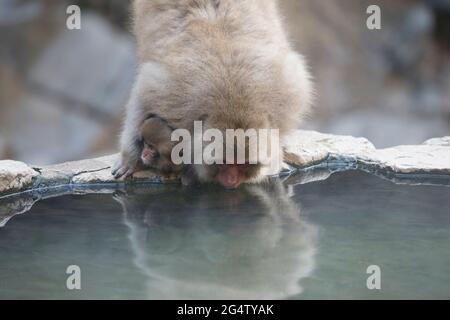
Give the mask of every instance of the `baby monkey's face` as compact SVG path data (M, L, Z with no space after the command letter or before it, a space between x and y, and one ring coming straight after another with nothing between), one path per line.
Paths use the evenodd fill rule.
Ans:
M172 148L174 147L175 143L171 141L171 135L173 130L164 119L155 116L145 120L140 129L142 147L141 158L142 164L146 167L153 168L163 173L173 173L181 171L182 166L173 164L171 158Z

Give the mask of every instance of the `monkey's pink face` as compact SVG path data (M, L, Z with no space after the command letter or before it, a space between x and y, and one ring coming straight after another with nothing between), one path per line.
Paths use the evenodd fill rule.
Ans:
M141 154L141 159L143 164L147 166L150 166L154 164L158 157L158 151L151 147L150 147L146 144L145 143Z
M241 184L249 182L253 182L261 178L260 171L261 165L239 164L225 164L223 165L204 165L197 167L197 173L201 181L207 181L216 182L227 188L234 189L240 186Z
M212 129L220 131L223 138L222 157L217 158L218 154L214 154L214 157L207 159L206 163L227 163L225 164L210 164L196 165L195 170L200 181L207 182L215 182L220 184L226 188L234 189L245 183L254 183L262 181L266 175L271 173L269 168L272 162L271 159L279 156L279 143L274 144L270 136L271 132L265 116L261 116L261 119L255 116L253 120L249 119L217 119L210 117L204 121L204 130ZM266 135L260 134L259 130L265 130ZM265 154L259 150L265 150ZM229 135L230 132L234 137ZM208 153L205 157L209 157ZM232 144L229 145L230 140Z
M252 167L251 165L244 164L242 165L218 165L218 171L216 176L216 180L226 188L236 188L243 183L246 182L257 169L256 167Z

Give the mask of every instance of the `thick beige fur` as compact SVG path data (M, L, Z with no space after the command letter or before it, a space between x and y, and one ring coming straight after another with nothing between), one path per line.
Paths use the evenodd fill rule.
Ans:
M139 62L138 74L128 105L121 141L122 159L115 169L130 173L137 158L134 143L141 123L148 113L154 113L165 119L174 127L191 129L194 120L204 119L204 127L221 129L278 128L282 138L298 126L303 115L308 111L311 101L311 81L303 57L292 50L285 33L275 0L135 0L133 4L133 28L136 39Z

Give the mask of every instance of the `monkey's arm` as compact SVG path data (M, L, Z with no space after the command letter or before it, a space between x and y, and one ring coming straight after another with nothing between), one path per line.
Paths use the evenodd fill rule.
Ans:
M112 171L112 175L117 179L124 177L126 178L131 176L138 169L139 165L139 156L141 148L136 143L132 143L132 144L121 150L120 158L119 158L113 167Z
M142 119L141 113L142 113L137 102L137 98L133 93L126 108L127 112L120 143L121 149L120 157L117 161L112 170L112 175L117 179L123 177L129 177L138 169L140 161L140 156L142 149L140 141L139 127L140 119Z

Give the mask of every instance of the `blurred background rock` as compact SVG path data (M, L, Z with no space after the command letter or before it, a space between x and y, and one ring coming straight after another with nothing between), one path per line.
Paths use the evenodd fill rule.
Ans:
M368 137L378 147L405 144L421 143L428 138L450 134L450 0L346 0L279 0L294 46L308 58L316 82L317 96L315 111L304 123L304 128L333 133ZM120 119L135 73L134 41L129 32L129 1L121 0L39 1L1 0L0 8L0 158L12 158L35 164L45 164L94 156L115 151L120 127ZM66 30L66 9L69 4L78 4L82 10L82 30ZM366 26L366 8L373 3L382 8L382 30L368 30Z

